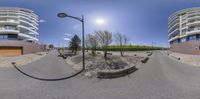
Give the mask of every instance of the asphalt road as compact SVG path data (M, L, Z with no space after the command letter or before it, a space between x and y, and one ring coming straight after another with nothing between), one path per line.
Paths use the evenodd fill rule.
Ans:
M200 68L188 65L183 64L173 60L164 55L160 52L155 52L151 57L148 63L146 64L137 71L129 76L115 79L97 80L99 79L88 79L80 75L68 80L49 82L51 81L41 81L34 79L28 77L20 73L14 68L0 68L0 99L200 99ZM47 65L43 65L42 69L40 71L40 66L35 67L32 71L29 71L28 66L20 67L22 69L28 72L28 70L32 75L46 77L52 78L49 76L55 77L67 75L65 69L61 65L61 69L56 67L49 68ZM56 52L52 52L41 60L49 59L52 57L56 58ZM47 66L48 70L45 70L45 66ZM55 62L50 62L53 64ZM32 69L31 65L29 65Z

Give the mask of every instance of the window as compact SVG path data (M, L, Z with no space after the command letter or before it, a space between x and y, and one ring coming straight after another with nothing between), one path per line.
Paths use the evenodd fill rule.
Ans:
M17 30L17 27L12 25L7 25L3 26L0 26L0 30Z
M4 39L7 39L8 37L8 35L4 35Z
M196 35L192 35L194 36L189 36L189 41L196 40Z
M170 44L176 44L180 42L180 40L178 39L175 40L170 42Z
M183 26L181 27L186 27L186 23L185 23L181 25Z
M186 38L184 37L185 38L181 38L181 42L186 42Z
M0 35L0 39L3 39L3 35Z
M3 40L8 38L8 36L6 35L0 35L0 40Z
M15 34L9 34L7 35L9 40L16 40L17 39L17 35Z
M0 40L16 40L17 39L17 35L15 34L10 34L6 35L2 34L4 35L0 35Z
M186 31L188 30L184 29L183 28L182 33L186 33Z

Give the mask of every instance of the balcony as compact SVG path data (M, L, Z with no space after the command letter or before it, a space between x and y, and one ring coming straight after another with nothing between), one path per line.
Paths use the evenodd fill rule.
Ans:
M197 17L195 16L200 16L200 12L194 12L192 13L188 13L188 18Z
M179 20L178 19L170 23L168 23L168 28L171 28L174 24L179 23Z
M168 23L169 24L173 24L175 22L179 21L179 18L177 18L173 20L169 20Z
M0 17L1 18L9 18L7 17L12 18L18 18L18 14L7 14L9 13L3 14L1 12Z
M23 20L18 20L21 22L23 22L19 24L23 25L21 24L23 23L27 25L32 27L38 30L38 27L33 25L34 24Z
M34 24L37 25L40 25L36 22L39 22L35 20L31 20L30 18L24 16L20 16L20 18L22 18L26 20L30 21Z
M193 17L189 17L188 20L200 19L200 16L195 16Z
M18 34L20 32L17 30L11 30L9 29L5 30L7 29L2 29L1 31L0 29L0 34Z
M33 14L20 13L20 17L21 16L28 18L37 22L39 22L38 19L38 17L37 17Z
M180 30L178 28L176 29L167 35L169 36L177 32L178 31Z
M32 32L32 34L40 35L37 33L37 32L31 29L33 27L28 27L20 25L17 27L22 28L28 30L31 32Z
M191 30L187 32L187 35L198 34L200 34L200 28L195 28L191 29Z
M3 20L0 20L0 24L12 25L16 25L19 24L19 21L11 19L7 19Z
M24 38L28 39L29 40L33 40L38 41L38 39L32 36L26 34L20 33L19 32L18 36Z
M200 24L200 20L196 20L188 22L188 24L186 25L190 26L199 25Z
M174 37L172 37L172 38L167 41L170 42L179 38L181 37L178 35Z
M168 29L168 32L171 31L171 28L172 30L175 26L179 26L179 23L177 23L175 24Z

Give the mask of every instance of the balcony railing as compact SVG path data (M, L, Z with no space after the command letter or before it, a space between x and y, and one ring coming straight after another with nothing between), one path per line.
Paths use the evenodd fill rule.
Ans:
M168 40L169 42L179 38L181 36L178 35L173 37L172 37Z
M169 37L172 34L176 33L176 31L179 31L179 29L178 28L174 30L168 34ZM177 32L177 33L179 33Z
M179 23L177 23L175 24L168 29L168 33L169 32L175 27L179 28L177 27L179 27Z
M9 19L0 19L0 22L9 22L14 23L18 23L18 21L17 20Z
M18 14L0 14L0 16L13 16L18 17Z
M17 28L16 27L12 27L6 26L4 27L0 27L0 30L17 30Z
M190 28L188 31L188 32L193 31L195 31L200 30L200 28Z
M188 35L200 33L200 28L194 28L189 30L188 31L187 33Z
M189 25L195 25L200 23L200 20L193 20L195 21L190 21L187 25L191 26Z
M23 28L30 31L33 35L34 34L38 35L39 34L35 31L31 29L33 27L28 27L21 25L20 25L17 27Z

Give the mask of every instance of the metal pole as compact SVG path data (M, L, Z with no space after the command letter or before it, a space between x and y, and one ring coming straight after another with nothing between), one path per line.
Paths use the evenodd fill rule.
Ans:
M82 54L83 60L83 72L85 69L85 36L84 38L85 34L84 31L85 33L84 28L84 16L82 14L82 52L83 56Z

